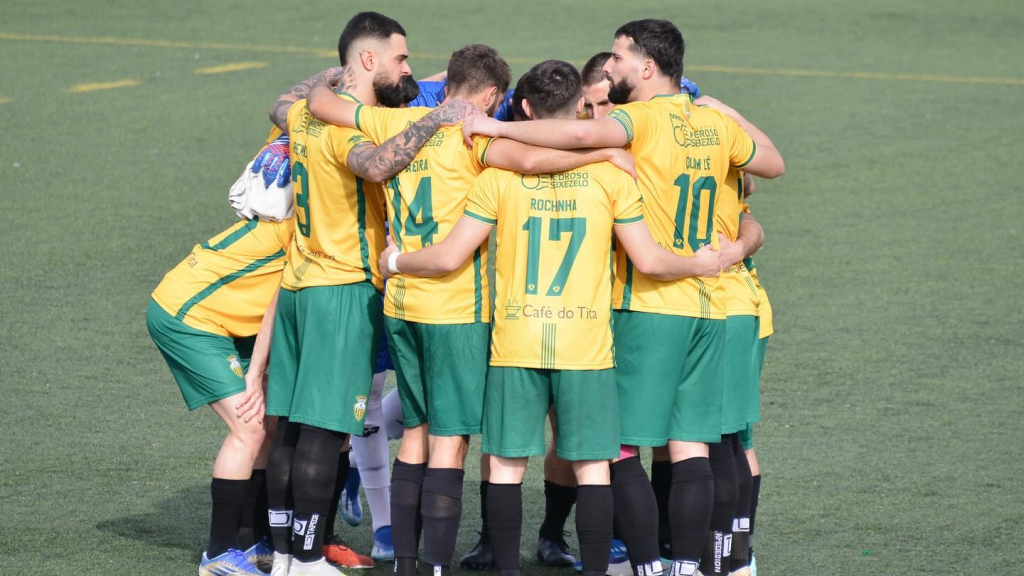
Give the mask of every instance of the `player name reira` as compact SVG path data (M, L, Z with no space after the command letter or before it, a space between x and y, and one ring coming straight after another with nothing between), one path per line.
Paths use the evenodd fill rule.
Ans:
M531 198L530 205L531 210L554 212L577 211L576 198L560 200L555 200L539 198Z

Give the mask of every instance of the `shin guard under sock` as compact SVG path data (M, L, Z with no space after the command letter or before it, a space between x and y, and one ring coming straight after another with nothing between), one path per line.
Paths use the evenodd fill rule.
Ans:
M668 511L668 503L672 480L671 463L667 461L652 461L651 474L651 484L654 491L658 509L658 535L659 543L670 541L670 527Z
M266 473L266 493L268 512L268 526L274 551L281 554L291 554L293 510L293 502L291 488L291 475L295 451L302 425L290 422L284 418L280 418L271 445Z
M740 442L737 438L734 442L734 452L736 464L738 481L738 502L732 528L733 536L729 566L730 571L734 572L749 565L749 549L750 511L753 486L753 481L749 464Z
M672 542L672 550L675 563L673 571L685 574L691 562L695 567L701 557L710 523L714 496L713 475L707 458L697 457L672 464L672 484L669 501L669 508Z
M490 484L487 489L489 498L487 500L488 532L493 550L496 569L502 574L518 573L520 569L520 552L522 529L522 484Z
M257 532L256 523L261 520L265 523L267 516L267 511L265 505L265 496L263 500L264 506L260 510L260 497L265 491L265 470L253 470L249 483L248 492L241 519L237 543L239 550L246 550L261 539L265 534Z
M701 572L706 576L721 576L730 573L729 558L731 545L733 520L738 504L738 478L733 443L734 435L722 436L722 442L709 444L709 464L712 470L714 486L713 506L706 549L702 557Z
M748 562L752 561L754 541L755 520L759 497L762 476L760 474L752 477L753 482L750 503L751 501L750 513L749 532Z
M211 482L212 509L209 544L207 550L207 558L213 558L222 554L232 548L238 548L238 534L249 490L250 480L236 480L213 478Z
M638 457L630 457L611 464L611 485L614 502L614 520L615 532L625 544L634 573L639 573L642 569L645 574L655 570L648 570L647 566L660 561L657 536L658 532L657 503L650 483Z
M611 485L582 485L577 488L578 505L576 515L576 525L583 573L603 574L607 571L612 537L613 513L613 497Z
M428 468L424 475L420 507L423 520L424 540L424 561L431 566L448 568L454 554L462 510L462 499L464 471L460 469L442 468Z
M539 531L539 536L555 539L562 538L566 522L577 499L577 487L563 486L545 480L544 485L545 507L545 515Z
M416 562L419 546L421 496L426 464L409 464L396 459L392 470L391 493L392 534L395 555L395 576L416 576L417 572Z
M337 467L337 471L327 514L325 527L327 536L335 535L335 525L341 492L345 489L350 469L350 459L348 453L344 453L339 456Z
M323 557L323 538L332 528L326 523L342 450L347 434L303 424L296 449L292 470L292 480L294 503L292 554L295 560L306 563L317 561Z

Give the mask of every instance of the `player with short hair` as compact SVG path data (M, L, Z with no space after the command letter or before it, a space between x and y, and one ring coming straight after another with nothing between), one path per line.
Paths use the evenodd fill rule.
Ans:
M718 255L708 246L692 257L682 257L656 245L644 221L641 195L630 175L604 162L562 172L532 176L492 168L483 172L475 182L463 216L444 241L411 253L390 245L380 260L396 276L441 276L461 266L486 242L492 228L497 226L496 300L501 307L495 317L487 382L482 451L491 455L487 506L496 566L500 574L518 575L522 514L521 484L529 456L545 453L544 419L553 404L558 418L558 457L571 461L578 483L577 527L585 576L605 574L612 535L612 501L608 462L619 454L618 414L611 327L611 278L609 272L613 231L621 249L633 256L636 267L664 280L717 272ZM521 82L527 89L520 106L528 118L575 118L582 107L579 73L567 62L545 61L532 68Z
M609 52L600 52L589 59L584 66L581 73L582 81L582 91L584 99L584 113L587 118L594 119L605 117L615 105L608 98L608 92L610 88L610 83L604 71L604 65L613 55Z
M361 132L324 124L312 116L304 100L310 88L321 82L338 81L342 99L394 106L402 104L408 92L404 85L412 84L405 30L395 20L374 12L363 12L350 19L338 42L341 67L328 70L294 86L271 107L271 120L288 131L291 142L291 171L296 197L295 234L289 249L274 324L266 413L282 417L268 461L268 498L275 551L273 573L300 576L338 575L323 557L323 541L338 469L338 459L349 435L362 433L376 350L381 337L381 278L375 259L384 246L383 190L376 184L402 170L440 125L457 121L470 109L465 101L455 99L416 122L403 137L374 145Z
M174 376L189 410L208 404L229 429L214 464L211 483L212 508L209 544L200 564L199 575L259 575L258 565L268 565L271 552L266 544L265 507L257 504L264 495L268 423L264 419L264 352L253 351L258 332L263 339L269 334L261 326L279 285L284 265L286 248L291 239L293 223L264 221L254 217L243 219L203 243L195 245L188 257L167 273L152 294L146 314L148 330ZM276 130L268 140L268 145L281 133Z
M397 278L387 285L385 311L390 349L395 362L406 430L392 472L392 522L397 575L415 575L420 520L424 531L424 560L436 571L449 572L462 505L463 466L470 434L480 434L489 332L490 303L487 294L487 246L481 246L470 262L440 278ZM564 170L598 160L620 157L614 152L601 150L580 152L542 149L515 142L480 138L468 149L463 145L459 129L443 129L427 143L406 170L388 183L388 211L393 239L404 250L418 249L443 239L461 215L470 188L477 175L489 165L499 165L530 173L554 169ZM469 44L453 54L448 67L448 99L461 95L482 111L491 115L501 102L512 76L507 64L491 47ZM320 119L345 126L356 126L376 143L393 135L430 110L423 108L396 110L354 105L334 98L323 85L310 92L310 107Z
M611 57L604 67L612 81L609 99L622 104L603 119L587 121L544 120L528 123L499 124L472 117L463 125L466 136L478 134L516 139L530 144L563 148L629 145L637 161L640 187L645 199L644 212L656 240L685 256L707 244L718 245L713 219L718 182L725 178L730 167L740 167L755 175L772 178L785 171L781 156L765 135L714 110L693 106L688 96L680 93L684 44L678 29L668 21L648 19L628 23L617 29ZM716 277L660 282L638 271L624 253L617 254L615 290L615 336L623 445L668 445L674 472L669 505L672 534L673 572L682 576L696 574L710 520L713 490L707 443L721 439L721 376L725 310ZM614 463L612 477L617 505L616 523L637 573L661 571L657 538L657 507L652 488L637 457L625 457Z

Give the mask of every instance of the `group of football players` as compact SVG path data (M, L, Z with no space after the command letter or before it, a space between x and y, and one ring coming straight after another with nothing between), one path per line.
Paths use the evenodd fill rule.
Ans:
M493 48L475 43L454 51L445 72L417 83L412 77L405 29L379 12L362 12L348 22L338 41L339 64L295 85L270 107L271 136L229 193L239 221L194 249L154 289L146 323L190 410L208 404L229 428L213 467L210 539L199 566L200 575L323 576L393 558L396 576L449 575L461 520L465 462L471 435L481 435L481 539L460 565L512 576L521 573L522 484L529 456L544 455L545 514L538 537L537 559L548 566L574 566L586 576L751 574L752 534L760 477L751 434L759 415L759 379L772 322L770 306L751 260L764 238L746 203L756 177L775 178L785 172L782 157L769 138L734 109L705 95L683 75L684 41L668 20L631 21L615 31L612 50L594 55L581 72L565 61L547 60L531 68L510 91L511 70ZM369 559L351 550L335 535L336 515L358 524L360 480L373 518L374 546ZM574 506L580 562L569 551L563 529ZM383 398L384 373L396 372L397 391ZM654 449L650 477L640 462L640 446ZM401 438L396 458L389 464L388 439Z

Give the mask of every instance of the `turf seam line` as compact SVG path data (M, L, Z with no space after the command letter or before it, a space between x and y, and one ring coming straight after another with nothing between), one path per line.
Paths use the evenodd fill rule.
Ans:
M687 71L749 75L761 75L872 80L978 84L1009 85L1024 85L1024 78L977 76L962 76L918 73L914 74L854 71L837 71L806 69L740 67L719 65L687 65ZM305 54L323 57L335 57L337 52L329 50L291 46L244 45L226 43L144 39L111 37L70 36L50 34L35 34L0 32L0 40L34 42L76 43L165 48L220 50L251 52ZM450 55L421 52L411 52L409 57L424 60L447 61ZM515 64L535 64L537 58L514 57L504 57L507 62ZM582 60L570 60L572 64L583 65Z

